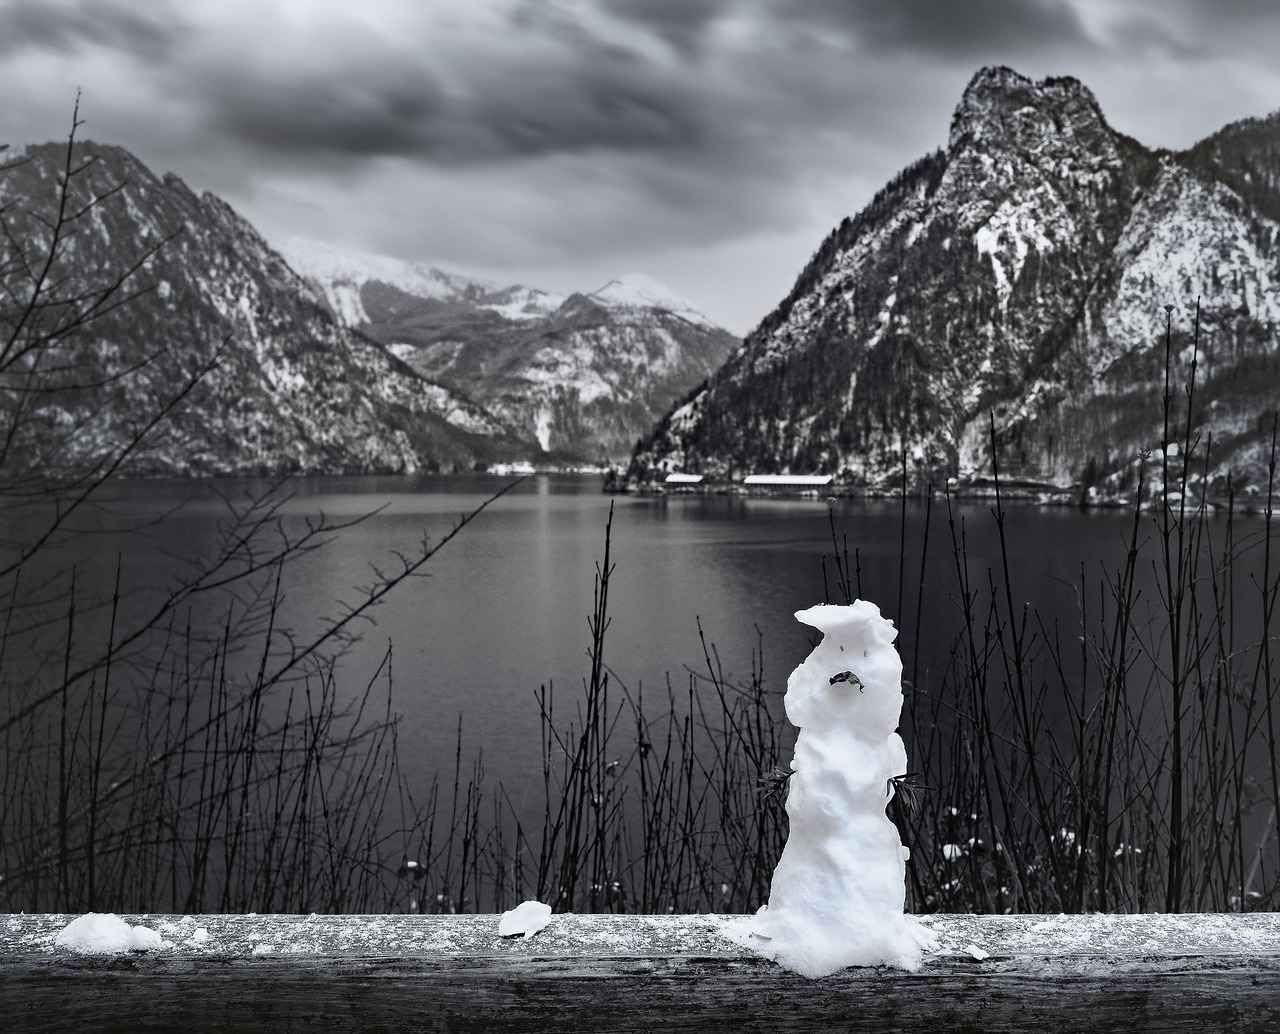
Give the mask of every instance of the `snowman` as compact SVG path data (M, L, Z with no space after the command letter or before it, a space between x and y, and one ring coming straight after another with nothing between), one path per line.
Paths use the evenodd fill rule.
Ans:
M787 717L798 729L786 804L790 825L788 839L773 875L769 900L749 922L746 942L760 954L808 977L820 977L850 966L888 965L916 970L931 937L917 919L904 914L906 849L885 811L897 779L907 774L906 750L897 730L902 706L901 661L893 643L898 631L873 603L859 600L848 606L821 605L796 613L797 619L822 631L824 639L789 677L785 701Z

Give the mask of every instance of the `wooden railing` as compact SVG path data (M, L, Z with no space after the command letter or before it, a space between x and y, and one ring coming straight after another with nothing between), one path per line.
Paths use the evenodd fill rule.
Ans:
M654 916L558 915L532 940L499 938L497 916L124 916L161 933L166 946L155 951L83 956L54 943L72 915L0 915L0 1031L97 1031L544 1031L1035 1030L1048 1034L1082 1031L1280 1031L1280 914L1203 915L931 916L923 920L938 939L919 972L854 968L820 980L807 980L749 953L721 935L733 917L706 915Z

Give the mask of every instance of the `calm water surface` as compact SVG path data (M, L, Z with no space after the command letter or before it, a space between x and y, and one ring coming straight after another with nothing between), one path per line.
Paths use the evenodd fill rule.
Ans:
M540 779L536 690L553 683L561 715L572 709L586 670L593 580L613 505L613 575L606 659L618 680L647 697L665 692L668 679L683 693L687 668L704 669L699 622L729 675L747 678L757 644L763 644L766 686L780 693L790 670L808 653L810 630L793 620L793 612L825 600L823 554L832 602L837 601L829 509L860 571L862 594L899 623L905 666L923 684L939 678L955 633L958 609L947 505L935 501L930 520L926 585L916 621L926 517L924 503L909 504L905 529L906 566L901 566L902 508L891 501L770 499L722 496L608 497L595 477L541 475L527 480L492 505L383 605L343 665L343 686L359 693L391 641L395 706L402 715L401 760L420 780L452 764L459 717L467 750L482 749L488 776L515 791ZM371 579L371 565L392 570L396 552L411 554L425 536L434 542L505 482L487 475L419 478L317 478L300 481L282 513L296 532L312 514L344 519L380 510L292 568L286 588L284 619L301 632L316 628ZM1120 512L1021 507L1011 510L1007 526L1015 596L1071 627L1082 563L1091 576L1121 564L1131 518ZM97 544L104 553L124 550L126 570L152 571L211 542L225 502L264 487L252 481L156 482L124 484L107 509L126 522L186 503L148 536L106 537ZM974 580L985 584L987 567L1000 565L995 523L987 503L954 505L957 535L963 532Z

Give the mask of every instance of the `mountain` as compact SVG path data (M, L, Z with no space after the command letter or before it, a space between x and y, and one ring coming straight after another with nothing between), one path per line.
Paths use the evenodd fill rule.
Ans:
M905 459L916 482L990 473L993 434L1002 474L1118 493L1133 487L1138 456L1159 446L1164 416L1166 305L1171 326L1172 408L1180 429L1187 422L1184 384L1195 378L1192 438L1200 443L1194 462L1218 488L1265 479L1265 454L1280 382L1275 330L1280 313L1280 269L1277 262L1276 119L1236 125L1182 154L1151 150L1109 126L1092 93L1074 78L1033 81L1007 68L986 68L973 77L953 116L947 146L902 171L855 217L845 219L823 242L786 296L707 384L670 411L632 457L633 479L677 469L722 477L750 472L833 473L845 482L872 487L896 486ZM1199 349L1191 347L1199 298Z
M83 309L104 285L118 284L120 290L102 295L92 319L62 335L46 351L41 392L22 395L16 389L23 364L4 369L7 412L21 400L40 400L21 422L20 448L30 469L53 475L84 469L119 451L173 400L182 398L164 425L146 436L125 467L134 474L356 473L410 471L472 466L528 447L528 442L483 408L415 372L379 344L336 321L322 294L291 270L244 219L211 193L198 196L173 175L159 178L123 148L77 142L71 157L66 232L41 288L42 305L15 340L36 340L41 325ZM0 331L21 326L22 302L32 291L56 220L67 144L36 145L8 153L0 179L0 204L9 233L1 267ZM216 356L216 365L183 397L184 384Z
M318 285L332 308L349 326L379 342L419 373L469 398L522 435L537 442L543 454L569 459L622 459L673 403L716 370L739 342L658 281L639 274L612 281L589 294L557 295L521 286L501 286L460 277L424 265L336 249L297 239L280 244L291 265Z
M485 310L510 320L526 320L548 315L563 303L565 297L521 286L504 287L454 274L424 264L336 246L302 237L290 237L279 243L278 249L291 265L319 287L336 315L348 326L359 326L373 322L363 302L367 288L375 314L394 316L394 303L379 296L387 287L407 297L444 304Z

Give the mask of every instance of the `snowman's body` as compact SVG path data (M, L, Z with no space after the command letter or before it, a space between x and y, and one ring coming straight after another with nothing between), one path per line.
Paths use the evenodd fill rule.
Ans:
M806 976L821 976L849 966L891 965L912 969L920 965L922 945L928 938L917 920L904 914L906 850L886 812L894 779L907 773L905 748L897 730L902 706L901 661L893 643L898 632L873 603L858 601L849 606L818 606L795 614L798 619L823 631L824 639L789 677L785 701L787 716L798 729L786 808L790 821L789 837L773 876L769 902L750 923L755 950Z

